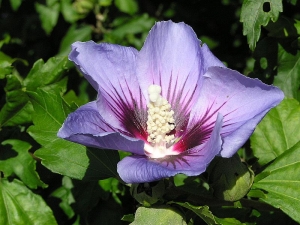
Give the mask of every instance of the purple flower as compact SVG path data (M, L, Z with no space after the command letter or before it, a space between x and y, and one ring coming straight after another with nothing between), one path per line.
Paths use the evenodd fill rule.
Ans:
M242 146L252 133L258 123L270 109L278 104L284 97L282 91L275 87L267 85L256 79L251 79L235 71L229 69L211 53L207 46L198 40L193 30L185 23L157 22L150 32L141 51L128 47L105 43L97 44L91 41L87 42L77 42L73 44L69 59L74 62L85 77L98 92L98 96L96 100L81 107L69 115L58 133L59 137L88 146L126 151L133 154L119 161L117 170L121 178L128 183L138 183L154 181L181 173L191 176L200 175L215 156L230 157Z

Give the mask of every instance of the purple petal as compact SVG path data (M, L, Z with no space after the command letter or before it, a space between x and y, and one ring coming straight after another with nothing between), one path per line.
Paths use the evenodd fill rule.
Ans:
M222 124L222 117L223 116L219 115L212 133L210 138L205 144L201 145L189 150L181 155L171 156L161 159L151 159L144 156L135 156L135 155L126 157L118 163L118 172L122 180L128 183L139 183L155 181L164 178L170 177L175 175L181 173L185 174L189 176L195 176L200 174L205 171L207 166L211 161L219 152L221 149L221 145L222 143L220 135L220 131Z
M75 63L87 79L99 93L98 108L101 115L107 123L118 129L123 131L127 134L130 134L132 129L132 124L126 124L123 120L130 115L134 114L133 110L141 111L138 120L145 120L145 113L141 110L146 108L146 103L141 93L136 74L136 60L137 50L133 48L110 44L97 44L92 41L87 42L77 42L72 45L72 50L68 58Z
M204 77L203 85L201 89L200 97L191 114L191 118L188 125L191 126L197 121L204 124L210 124L215 121L218 113L222 114L224 118L221 133L224 142L222 148L221 155L225 157L230 157L242 146L252 133L254 131L255 127L268 111L280 103L284 96L281 90L273 86L266 85L259 80L249 78L237 72L226 68L214 67L210 67Z
M70 141L82 144L86 146L109 149L121 150L129 152L136 154L144 155L144 142L138 139L133 138L125 136L117 132L105 122L99 113L97 107L97 106L95 101L82 106L68 116L63 125L60 129L58 133L58 137L63 138Z
M147 88L152 84L160 85L162 88L162 96L166 98L170 103L175 113L175 117L185 118L188 113L197 100L199 93L199 86L201 83L202 76L206 71L208 67L216 65L220 66L224 66L210 51L206 45L200 46L200 42L191 27L183 23L175 23L169 21L156 23L150 32L143 47L138 55L138 65L137 74L143 94L148 102Z

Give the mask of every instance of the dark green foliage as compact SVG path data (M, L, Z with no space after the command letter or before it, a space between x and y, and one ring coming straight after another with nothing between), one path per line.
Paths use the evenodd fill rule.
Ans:
M47 225L64 224L137 224L232 224L300 224L300 107L300 2L296 0L222 0L218 1L182 0L173 1L143 0L42 0L30 1L10 0L0 2L0 173L0 224L10 225L21 224L43 224ZM149 31L155 22L170 19L176 22L183 21L191 26L201 40L207 44L218 58L231 68L269 84L277 85L285 93L286 99L277 107L271 110L257 127L250 139L234 158L224 161L215 159L206 173L196 177L177 176L154 183L137 184L131 188L119 179L116 165L125 154L114 150L89 148L57 138L57 132L67 115L81 105L95 99L96 93L68 59L71 44L76 41L108 42L133 47L140 49ZM231 168L226 171L225 165Z

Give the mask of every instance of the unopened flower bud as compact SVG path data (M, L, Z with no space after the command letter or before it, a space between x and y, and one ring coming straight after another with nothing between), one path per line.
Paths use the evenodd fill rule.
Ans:
M214 162L210 166L208 170L209 174L209 182L215 196L220 199L228 201L236 201L242 198L247 194L251 187L254 179L254 174L252 170L245 164L241 162L240 158L237 154L230 158L216 158Z
M163 180L161 180L157 182L145 183L136 184L132 184L130 191L132 196L141 204L147 207L149 207L153 204L157 202L164 195L165 191L165 185Z

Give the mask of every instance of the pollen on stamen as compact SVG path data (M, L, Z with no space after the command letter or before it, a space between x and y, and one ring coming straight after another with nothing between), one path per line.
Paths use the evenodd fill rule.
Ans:
M175 112L171 108L171 106L167 100L161 96L161 87L157 85L150 85L148 89L149 98L148 109L147 128L148 136L147 140L152 147L148 146L146 151L154 158L159 158L169 154L175 154L166 146L170 146L173 143L175 138L174 134L168 134L175 129L175 121L173 116Z

